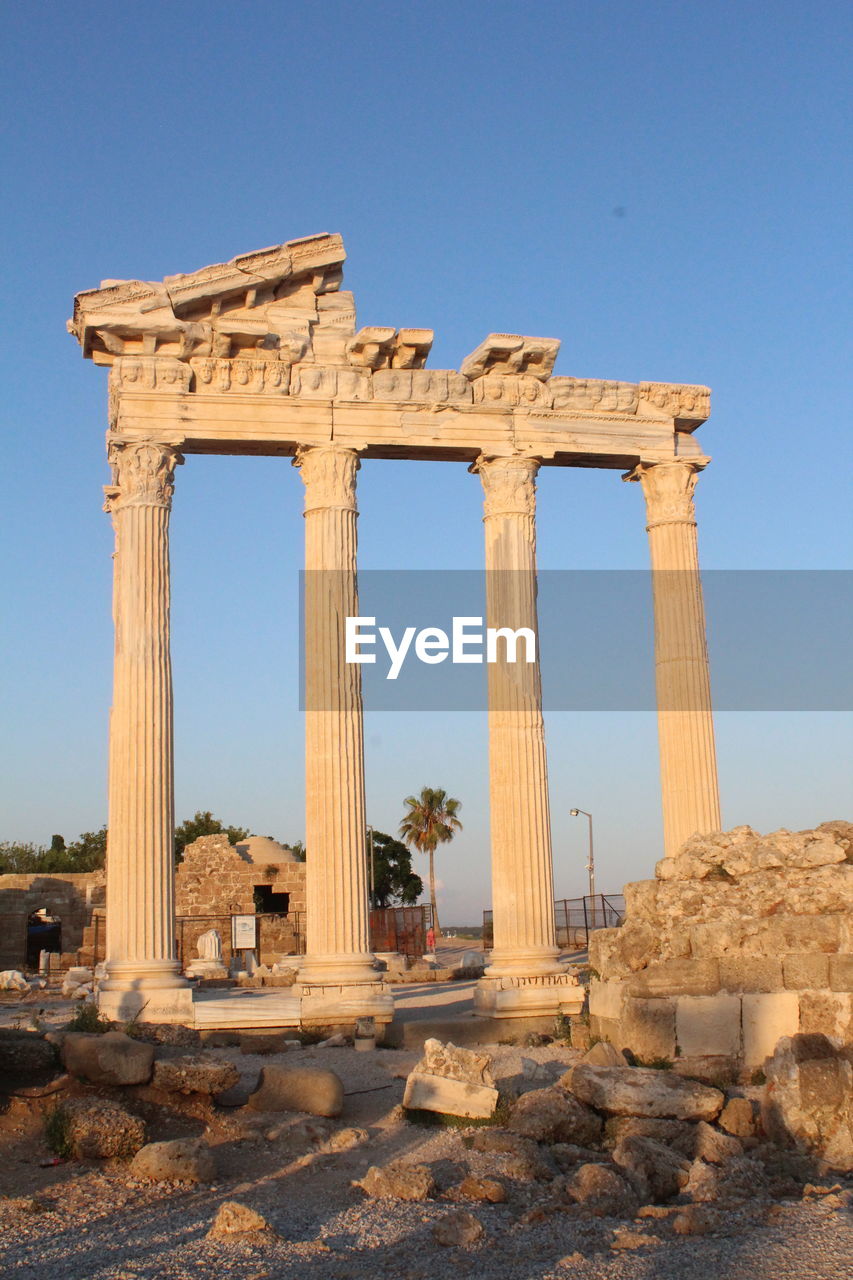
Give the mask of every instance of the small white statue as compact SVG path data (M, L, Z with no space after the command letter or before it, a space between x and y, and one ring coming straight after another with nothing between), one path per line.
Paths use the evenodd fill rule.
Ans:
M199 936L197 940L196 947L199 959L208 962L213 962L222 966L222 939L218 929L211 929Z

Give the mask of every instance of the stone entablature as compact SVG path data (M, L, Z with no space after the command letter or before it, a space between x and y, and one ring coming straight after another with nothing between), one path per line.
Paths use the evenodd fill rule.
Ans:
M781 1036L820 1031L844 1044L853 1039L853 824L836 820L797 834L782 829L763 837L748 827L689 839L676 854L657 863L655 880L625 885L626 920L621 929L596 931L590 939L592 1031L645 1058L702 1059L706 1068L760 1067Z
M688 437L710 414L710 391L704 386L551 376L560 341L510 334L491 334L456 370L426 369L434 331L390 326L357 327L354 295L340 289L345 252L339 235L321 235L291 242L161 282L105 281L100 288L78 294L69 328L95 363L110 366L110 421L113 431L150 434L162 425L164 395L174 400L171 422L180 422L184 450L281 453L334 438L369 456L474 457L481 451L527 451L547 462L568 465L587 454L594 465L620 467L673 456L702 457L700 447ZM366 401L381 407L367 420L356 407Z

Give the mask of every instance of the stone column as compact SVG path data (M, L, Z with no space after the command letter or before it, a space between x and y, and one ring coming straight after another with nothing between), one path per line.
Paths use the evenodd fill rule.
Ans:
M184 460L174 446L150 441L112 443L109 452L115 482L104 490L116 537L113 610L115 629L114 685L110 724L107 877L107 980L101 984L99 1004L112 1017L134 1016L143 1009L145 1021L191 1020L191 994L175 956L174 899L173 717L169 632L170 587L168 530L175 466Z
M307 953L300 974L303 1021L333 1021L371 1014L387 1022L394 1008L375 969L369 936L362 698L360 665L345 663L344 629L346 616L358 616L356 569L356 474L359 464L356 451L332 444L300 448L294 461L305 485L305 568L304 606L306 763L306 885Z
M474 996L477 1012L507 1016L578 1011L583 995L559 962L555 934L553 874L547 772L538 649L533 663L526 662L525 640L519 641L515 662L508 662L504 640L498 640L497 661L488 665L490 796L494 939L491 962ZM498 458L481 457L472 469L480 475L485 494L484 515L486 557L487 627L531 630L538 644L535 542L535 480L540 464L536 458L514 456Z
M625 479L641 482L645 497L651 558L654 612L656 680L665 856L674 856L683 842L695 832L707 833L721 828L708 655L693 495L699 466L695 462L677 461L641 464Z

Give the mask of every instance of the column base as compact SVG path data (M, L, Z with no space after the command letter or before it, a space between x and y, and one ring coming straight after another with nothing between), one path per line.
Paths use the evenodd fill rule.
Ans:
M375 984L381 982L380 974L375 967L375 956L371 952L316 955L308 954L304 958L299 970L299 983L306 986L338 986Z
M300 1022L303 1027L349 1024L362 1017L373 1017L378 1025L386 1025L392 1021L394 1014L394 1004L393 997L385 984L375 980L369 983L307 983L302 981L291 990L300 997Z
M586 990L579 984L576 976L563 970L544 974L492 974L488 969L485 976L478 981L474 991L474 1011L477 1015L489 1017L520 1017L574 1015L581 1013Z
M159 990L188 988L188 984L182 975L179 962L175 960L129 961L114 961L108 960L106 964L107 976L100 984L101 991L112 991L149 992Z
M560 976L566 973L565 965L559 961L560 951L555 945L521 948L492 948L484 977L507 977Z
M194 1026L193 992L188 983L181 986L151 988L143 990L100 988L97 1000L99 1012L105 1017L116 1022L137 1021L147 1023L164 1023Z

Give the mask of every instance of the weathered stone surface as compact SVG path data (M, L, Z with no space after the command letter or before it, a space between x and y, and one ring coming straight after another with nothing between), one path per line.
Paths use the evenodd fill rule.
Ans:
M62 1057L65 1067L71 1074L96 1084L111 1085L131 1085L147 1083L152 1077L155 1050L152 1045L134 1039L120 1032L109 1032L104 1034L72 1033L65 1035L62 1046Z
M752 956L751 955L723 955L719 957L720 981L721 990L728 992L772 992L783 988L782 960L775 956Z
M829 957L829 985L833 991L842 992L853 992L853 954L846 952Z
M65 1120L67 1136L72 1155L79 1159L130 1158L145 1144L145 1126L143 1121L130 1113L118 1103L100 1098L77 1098L68 1100L59 1105Z
M639 998L665 998L680 995L706 995L716 993L720 988L719 963L715 957L694 957L692 958L675 958L654 964L641 973L635 974L625 985L625 996Z
M617 1251L631 1251L645 1247L651 1244L661 1244L660 1238L647 1233L626 1228L618 1228L614 1230L611 1242L611 1249Z
M694 1155L710 1163L719 1164L724 1164L728 1161L744 1154L743 1147L738 1138L726 1133L722 1132L701 1120L696 1127Z
M627 1062L624 1054L608 1041L602 1039L595 1044L584 1054L582 1061L596 1066L626 1066Z
M215 1179L216 1172L213 1154L205 1142L199 1139L180 1139L147 1144L138 1151L130 1166L130 1174L138 1179L150 1181L211 1182Z
M248 1097L248 1105L257 1111L297 1111L319 1116L336 1117L343 1111L344 1093L342 1081L333 1071L320 1068L286 1068L275 1065L262 1067L257 1089Z
M168 1058L160 1058L154 1061L153 1085L167 1092L198 1093L209 1095L221 1093L237 1084L240 1078L239 1070L229 1061L211 1054L202 1053Z
M767 1133L778 1140L792 1139L802 1148L816 1154L832 1168L844 1172L853 1170L853 1064L824 1035L798 1035L782 1038L765 1067L767 1082L762 1108L762 1122Z
M57 1065L57 1056L55 1046L38 1033L8 1028L0 1028L0 1072L26 1074L55 1069Z
M287 1032L274 1032L254 1031L241 1034L239 1044L241 1053L263 1055L283 1053L288 1051Z
M671 1059L675 1056L676 1044L676 1006L672 1000L663 998L644 999L631 997L626 999L623 1008L620 1043L642 1061L650 1062L660 1059Z
M719 1214L704 1204L690 1204L684 1206L672 1220L672 1226L676 1234L687 1236L705 1235L719 1228L721 1221Z
M471 1139L471 1146L474 1150L499 1154L504 1157L501 1163L502 1170L508 1176L521 1181L547 1181L553 1177L555 1170L535 1140L498 1128L484 1128L475 1131Z
M460 1196L475 1201L489 1203L503 1203L506 1199L506 1190L503 1184L494 1179L477 1177L469 1174L459 1185L457 1189Z
M493 1114L497 1105L498 1094L491 1071L491 1059L489 1055L428 1039L424 1045L424 1055L408 1077L403 1102L404 1107L475 1118L487 1118Z
M767 1195L768 1183L766 1173L760 1161L744 1157L737 1157L722 1165L710 1164L701 1159L694 1160L690 1167L688 1178L683 1188L683 1195L696 1203L712 1203L718 1201L729 1201L737 1203Z
M709 996L681 996L677 1002L676 1022L676 1037L681 1054L687 1056L724 1055L739 1057L741 1052L741 1002L738 996L718 994Z
M572 1071L570 1088L580 1100L597 1109L611 1114L669 1118L686 1120L715 1119L724 1104L724 1096L718 1089L679 1077L671 1072L640 1068L606 1068L580 1064Z
M830 959L839 959L822 953L798 953L782 957L783 982L786 989L797 990L821 989L829 987Z
M362 1179L352 1183L373 1198L386 1198L410 1201L424 1201L435 1193L435 1185L431 1171L428 1166L421 1164L410 1164L403 1161L394 1161L383 1167L371 1166Z
M743 1061L747 1067L760 1067L768 1055L772 1054L780 1038L796 1034L799 1028L799 1002L797 993L782 991L769 994L743 994L742 1002Z
M225 1201L220 1207L207 1234L212 1238L243 1236L263 1232L270 1232L272 1229L266 1219L256 1211L235 1201Z
M647 1137L629 1136L624 1138L617 1144L612 1153L614 1162L619 1165L642 1201L656 1203L665 1203L675 1197L687 1180L690 1161L661 1143Z
M567 1193L572 1199L581 1204L596 1216L630 1217L636 1212L638 1201L636 1194L630 1185L611 1168L603 1164L592 1163L581 1166L567 1184Z
M446 1215L435 1224L432 1229L432 1235L438 1244L447 1247L462 1247L475 1243L484 1235L484 1228L481 1222L471 1214L465 1211L457 1211Z
M799 1031L806 1034L813 1033L825 1034L843 1043L853 1043L853 994L846 992L827 990L829 991L803 991L798 994L799 1012Z
M755 1137L757 1130L755 1114L755 1108L750 1100L744 1097L733 1097L728 1100L719 1117L717 1123L725 1132L741 1140Z
M326 1144L326 1149L330 1151L345 1151L362 1144L369 1140L369 1134L365 1129L348 1127L338 1130L331 1134Z
M538 1141L573 1142L583 1146L594 1146L598 1144L602 1130L602 1119L576 1098L557 1086L545 1089L535 1090L521 1096L514 1105L508 1124L509 1129L513 1132Z
M652 1139L657 1143L665 1145L680 1155L692 1159L694 1154L696 1125L690 1122L671 1119L628 1116L612 1116L607 1119L605 1126L605 1145L612 1148L629 1137L640 1137Z

